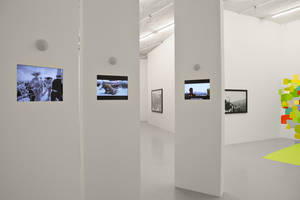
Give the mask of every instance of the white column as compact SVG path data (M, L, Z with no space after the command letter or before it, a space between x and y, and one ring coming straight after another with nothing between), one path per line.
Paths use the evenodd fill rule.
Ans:
M1 0L0 7L0 24L1 28L0 35L0 57L1 63L0 72L1 76L0 81L1 96L0 115L0 199L7 200L37 200L46 199L65 200L69 199L80 200L80 173L78 106L78 52L79 2L72 0ZM63 68L63 102L17 102L16 88L17 84L17 64L32 65ZM34 46L37 39L46 39L49 47L47 51L40 51Z
M139 200L140 170L139 145L139 47L138 39L139 37L139 0L83 0L81 32L82 50L81 58L82 64L82 86L84 122L83 124L84 144L85 200ZM111 75L128 76L129 82L129 100L113 100L97 101L96 90L96 75ZM109 57L117 57L117 65L111 66L108 62Z
M182 188L212 195L220 196L222 193L222 166L223 120L224 116L223 101L223 79L222 24L222 13L220 0L175 0L175 84L176 99L175 108L176 112L175 135L175 178L176 186ZM184 80L210 79L211 87L211 95L210 100L184 100ZM199 63L201 67L199 71L194 71L193 66Z

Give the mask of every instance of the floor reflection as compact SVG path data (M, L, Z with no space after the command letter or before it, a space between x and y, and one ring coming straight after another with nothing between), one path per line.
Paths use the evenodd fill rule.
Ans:
M160 129L145 123L141 123L141 167L142 187L141 200L300 200L300 168L296 166L285 164L263 159L263 156L279 149L294 145L293 141L286 139L279 139L266 141L226 146L224 150L224 195L222 198L214 197L174 187L174 134Z

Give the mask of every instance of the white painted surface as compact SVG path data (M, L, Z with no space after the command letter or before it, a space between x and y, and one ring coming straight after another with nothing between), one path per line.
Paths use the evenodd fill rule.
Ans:
M263 21L250 16L239 15L229 11L225 11L224 16L225 59L225 85L226 89L248 89L248 114L230 114L225 116L225 144L229 144L247 142L275 138L279 137L280 123L280 98L278 94L278 90L280 85L280 75L282 71L289 70L289 65L282 66L283 57L282 40L282 29L280 25L267 21Z
M148 102L148 98L147 75L147 66L148 60L146 59L140 59L140 121L145 122L147 121L147 114L149 107Z
M0 50L1 72L0 86L1 90L0 119L0 178L0 199L7 200L15 200L19 199L26 200L64 200L69 199L80 200L80 173L78 94L78 35L79 17L78 2L70 0L61 1L57 0L48 1L32 0L23 1L17 0L2 0L0 8L1 42ZM64 68L64 102L35 102L21 103L16 101L16 67L18 63L45 66L55 66ZM35 41L42 38L49 42L49 50L42 52L35 49Z
M148 55L147 75L148 89L147 105L149 105L147 112L147 118L148 123L154 125L170 132L174 132L175 126L174 124L175 120L175 96L174 92L175 84L174 80L175 78L174 69L175 71L174 35L172 35L159 46L151 52ZM163 89L163 113L156 113L151 111L151 91L157 89Z
M175 19L176 23L175 32L175 99L176 118L175 125L175 185L178 187L218 196L222 194L222 133L222 123L224 116L223 86L222 47L222 16L220 7L220 0L177 0L175 3ZM191 80L194 79L211 79L211 99L207 101L189 100L184 100L184 80ZM193 72L193 66L198 63L202 66L201 71Z
M130 0L126 1L122 0L85 0L83 4L82 48L83 86L84 135L85 187L85 194L86 200L115 200L119 199L126 200L139 200L140 171L139 144L139 84L138 35L139 31L138 26L138 18L139 14L138 10L139 2L136 0ZM126 75L129 79L129 100L116 100L96 101L96 74L103 75ZM110 66L107 61L112 55L118 59L117 66Z
M281 25L266 21L259 20L255 18L236 14L229 11L225 11L225 27L224 31L225 41L225 85L227 89L248 89L248 114L240 114L226 115L225 119L225 144L230 144L264 140L281 137L294 138L294 131L285 129L286 125L280 125L280 109L281 105L278 91L282 85L283 78L292 78L293 75L300 73L300 60L298 54L300 50L300 42L299 38L300 28L300 20L286 25Z

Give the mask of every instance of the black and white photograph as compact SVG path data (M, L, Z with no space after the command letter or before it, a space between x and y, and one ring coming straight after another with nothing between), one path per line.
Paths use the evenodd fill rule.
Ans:
M226 89L225 92L225 114L243 113L247 113L248 111L248 91L246 90L242 90Z
M152 90L151 95L151 104L152 112L161 113L163 113L163 89L159 89L155 90Z
M44 67L18 64L17 67L17 102L37 102L58 101L63 101L63 69L57 68Z

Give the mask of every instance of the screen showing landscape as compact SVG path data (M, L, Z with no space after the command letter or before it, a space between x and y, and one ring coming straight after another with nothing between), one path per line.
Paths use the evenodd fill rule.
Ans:
M127 100L128 98L128 77L126 76L112 76L102 75L98 75L97 78L97 99L100 100Z
M17 102L37 102L58 101L63 101L63 69L57 68L45 67L17 64Z
M189 100L193 99L204 100L209 100L210 98L210 81L209 79L205 79L203 80L186 80L185 83L185 99Z

